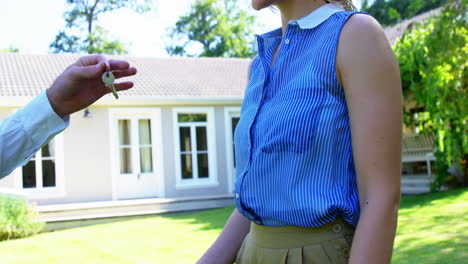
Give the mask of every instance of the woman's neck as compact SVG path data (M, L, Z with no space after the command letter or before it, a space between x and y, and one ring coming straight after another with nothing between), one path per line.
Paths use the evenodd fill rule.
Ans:
M307 15L319 8L328 3L324 0L289 0L285 1L282 1L275 5L281 10L282 21L283 35L285 32L289 21L298 19Z

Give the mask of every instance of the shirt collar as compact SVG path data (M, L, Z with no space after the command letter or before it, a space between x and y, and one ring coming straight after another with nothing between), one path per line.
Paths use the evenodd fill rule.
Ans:
M299 19L290 21L287 23L290 25L298 25L302 29L311 29L316 27L325 21L331 16L336 13L344 10L343 8L338 6L331 3L328 3L313 11L309 14ZM267 38L281 36L282 32L282 28L279 28L264 34L255 36L253 48L254 52L258 52L258 37Z
M327 4L326 4L315 10L309 14L299 19L290 21L288 24L296 24L302 29L311 29L316 27L325 21L331 16L336 13L344 10L343 8L338 6L331 3Z

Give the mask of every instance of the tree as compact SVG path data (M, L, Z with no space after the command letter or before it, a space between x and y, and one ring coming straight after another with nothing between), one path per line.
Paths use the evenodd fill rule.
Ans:
M129 8L139 13L145 12L151 10L151 0L66 0L69 5L71 5L71 9L65 12L66 28L58 33L55 39L49 46L52 53L68 53L83 52L91 54L93 53L122 54L126 52L122 44L116 40L112 41L108 40L107 31L101 27L96 25L98 20L99 15L123 8Z
M176 23L175 27L171 30L170 35L173 45L166 46L166 51L171 55L186 56L217 57L253 57L251 44L253 43L252 28L254 21L254 17L243 10L239 9L236 0L226 0L222 1L210 0L198 0L192 5L189 13L181 17ZM190 52L198 47L201 48L201 52Z
M19 49L15 47L11 46L7 49L0 49L0 53L18 53L19 51Z
M371 6L368 0L364 0L362 6L361 10L370 14L378 20L381 24L386 26L391 25L397 23L402 20L410 18L417 15L431 10L446 4L449 0L375 0Z
M441 14L423 24L414 25L394 47L400 66L405 98L410 98L416 105L409 109L405 109L405 124L411 127L416 127L423 133L429 133L437 135L436 148L436 166L437 174L434 188L440 187L447 179L446 169L454 164L466 175L468 154L468 56L468 27L467 12L468 0L453 1L442 10Z

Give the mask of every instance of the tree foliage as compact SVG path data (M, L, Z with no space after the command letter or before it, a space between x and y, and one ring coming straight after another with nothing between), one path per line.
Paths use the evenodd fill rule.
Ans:
M103 28L96 25L98 20L99 15L123 8L129 8L139 13L149 11L151 7L151 0L66 0L70 6L70 10L66 11L64 16L66 23L66 28L58 33L55 39L49 46L52 53L71 53L82 52L91 54L95 53L116 54L122 54L127 52L120 42L116 40L108 40L107 31Z
M468 0L462 0L453 2L445 7L439 15L423 24L414 25L394 47L400 66L405 98L409 99L415 103L410 109L405 109L405 124L416 128L422 132L430 133L439 136L436 144L437 151L436 156L440 159L436 163L437 175L435 187L439 187L445 181L447 165L455 164L466 173L466 162L468 150L468 131L467 127L468 117L468 43L468 29L467 10Z
M176 23L175 27L170 30L170 37L173 43L165 47L169 55L188 56L215 57L250 57L253 55L251 45L253 41L252 30L252 26L255 20L253 16L249 15L247 11L239 9L237 0L226 0L222 1L210 0L197 0L192 6L188 14L181 16ZM201 48L201 52L198 52ZM194 50L198 51L192 52Z
M445 4L450 0L376 0L369 6L369 0L364 0L362 6L361 10L370 14L374 17L383 25L391 25L397 23L402 20L406 19L436 8Z
M18 53L19 51L19 49L15 47L11 46L9 48L5 49L0 49L0 53Z

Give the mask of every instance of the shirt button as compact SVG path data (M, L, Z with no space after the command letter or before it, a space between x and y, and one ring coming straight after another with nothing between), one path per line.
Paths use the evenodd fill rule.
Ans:
M289 39L285 39L285 44L289 44L290 40L289 42Z
M237 199L239 199L239 194L237 192L235 195L236 200Z

